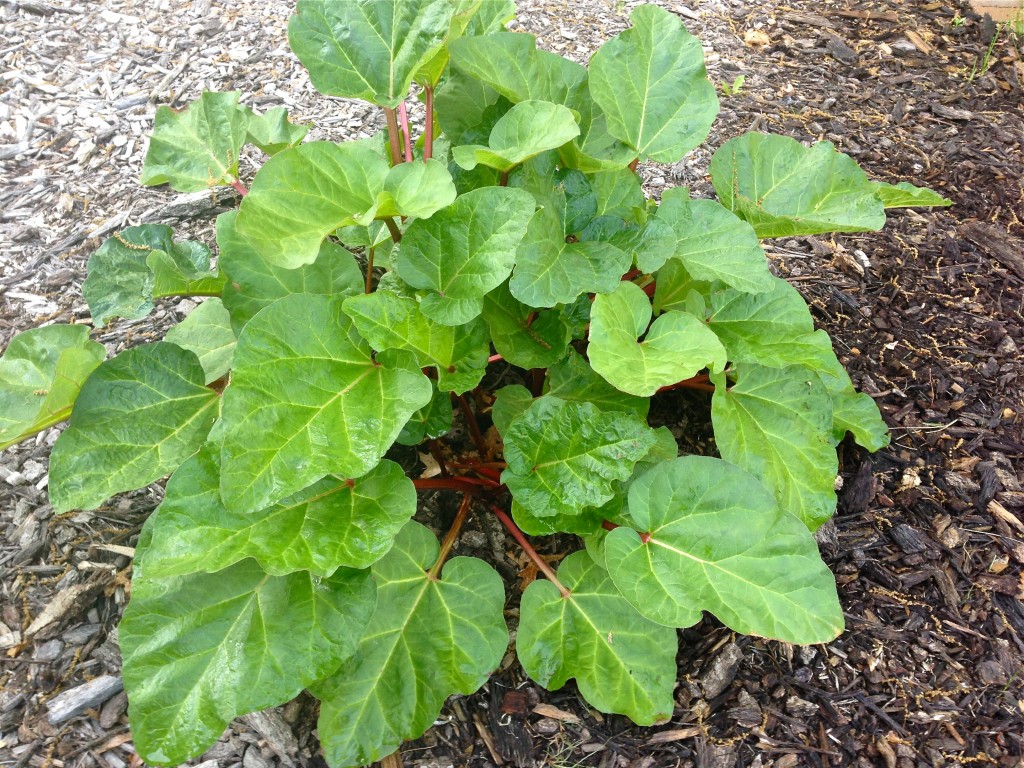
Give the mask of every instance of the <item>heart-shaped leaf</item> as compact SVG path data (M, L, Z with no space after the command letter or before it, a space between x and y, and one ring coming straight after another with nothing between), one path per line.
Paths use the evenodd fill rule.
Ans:
M238 180L238 152L246 142L251 110L238 104L240 94L236 92L224 93L204 92L199 99L180 112L166 106L157 108L154 126L140 181L146 185L168 184L178 192L196 192Z
M588 353L592 368L615 387L632 395L648 398L662 388L691 377L707 366L715 371L723 369L727 359L725 348L703 321L685 312L667 311L650 324L652 314L650 301L642 289L631 282L622 281L613 293L597 295L593 302Z
M205 373L205 382L208 384L224 376L230 368L236 342L236 338L231 326L230 317L221 300L216 298L210 298L190 313L185 320L167 332L165 340L192 352L197 356Z
M392 167L385 178L383 190L379 197L375 216L382 217L402 216L426 218L455 201L457 193L453 180L445 164L433 159L423 162L405 162Z
M316 684L311 690L322 701L318 729L327 762L333 765L365 765L393 752L403 741L420 736L435 721L446 698L455 693L469 694L477 690L500 663L509 639L503 616L505 595L501 577L488 565L477 558L454 558L445 564L440 578L428 571L438 558L438 543L431 533L418 523L410 522L399 534L391 551L372 568L378 591L377 608L355 656L341 666L333 676Z
M640 725L648 725L671 718L674 706L672 692L676 684L676 631L645 619L618 591L607 572L582 551L567 556L558 568L557 577L570 594L564 596L552 582L540 579L531 583L523 593L516 644L518 657L528 675L544 687L554 690L562 687L569 678L575 678L583 697L600 711L624 714Z
M570 328L560 312L551 310L536 311L516 300L511 294L506 283L491 291L485 298L482 316L487 323L494 348L508 363L527 369L547 367L556 363L564 357L570 338Z
M177 765L212 745L233 717L290 701L304 688L328 674L353 653L373 610L375 590L368 572L343 569L324 579L302 571L285 576L269 576L249 559L216 573L195 573L169 578L149 577L142 546L132 582L132 598L118 627L125 687L130 698L130 721L136 749L149 765Z
M462 325L482 313L484 296L507 279L515 262L516 249L523 237L535 207L533 197L521 190L495 187L488 187L462 194L453 205L439 211L430 218L411 222L403 236L396 264L398 275L412 287L431 291L423 297L421 308L425 316L445 325Z
M642 157L665 163L675 163L706 139L719 108L715 88L707 78L700 41L686 30L676 15L654 5L645 5L634 9L630 16L632 27L606 43L593 56L590 63L590 90L597 105L605 113L609 132L635 149Z
M68 418L83 383L107 354L102 344L89 340L88 326L55 324L22 332L10 341L0 361L0 450L21 441L27 437Z
M546 151L555 149L577 137L580 131L576 119L567 107L544 101L530 100L515 105L497 121L490 134L487 146L474 145L458 146L453 149L453 159L462 167L470 171L481 163L505 173L525 161Z
M809 148L794 139L784 136L749 133L725 142L713 155L710 170L715 191L723 204L752 225L759 238L781 237L829 232L850 232L881 229L885 221L884 207L872 182L852 158L837 151L832 142L818 142Z
M369 344L359 336L351 319L342 311L342 299L293 293L264 309L243 328L235 353L231 385L224 392L223 419L226 432L223 438L221 492L227 509L237 512L255 512L298 492L329 473L356 479L376 466L410 416L430 400L432 388L411 354L395 350L374 356Z
M343 2L333 0L300 0L288 25L288 38L292 50L309 72L314 87L325 95L367 100L384 107L395 108L406 98L416 72L434 56L446 40L456 3L433 0L353 0Z
M50 496L55 510L92 509L116 493L141 488L173 471L203 444L216 416L219 399L216 392L203 386L206 376L195 354L165 341L130 349L99 365L82 387L73 410L70 426L62 433L51 453Z
M647 618L670 627L688 627L698 622L706 609L737 632L802 644L823 643L834 639L844 628L834 577L822 561L812 535L798 518L780 509L771 493L750 474L715 457L685 456L655 465L629 486L628 514L638 530L620 526L608 534L604 542L605 561L616 587Z
M595 405L602 411L622 411L634 413L643 419L647 418L650 405L649 399L634 396L617 389L597 373L583 357L571 349L568 355L560 362L549 367L546 382L546 394L568 401L589 402Z
M653 431L636 415L620 411L603 413L588 402L569 402L546 395L532 403L528 409L513 421L503 436L507 466L501 478L518 502L530 513L540 517L558 514L575 514L589 506L600 506L615 495L613 483L629 478L635 463L656 443Z
M724 376L716 378L712 406L712 421L721 458L754 474L774 495L783 510L796 516L814 531L834 513L836 505L834 482L839 466L832 440L833 420L831 398L823 383L815 373L799 366L777 369L750 364L737 365L738 382L727 388Z

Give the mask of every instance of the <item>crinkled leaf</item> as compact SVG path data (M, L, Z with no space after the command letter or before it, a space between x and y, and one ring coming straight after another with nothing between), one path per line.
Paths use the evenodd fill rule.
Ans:
M597 295L593 302L588 353L593 369L618 389L637 396L649 397L661 388L691 377L707 366L715 371L723 369L727 359L725 349L714 334L701 319L684 312L667 311L651 323L651 302L640 287L623 280L613 293Z
M360 335L379 351L390 349L407 350L415 355L419 366L435 366L438 372L438 388L461 393L476 386L481 379L487 364L489 351L486 325L480 318L460 326L441 325L426 317L415 299L402 297L383 289L373 293L354 296L347 299L344 304L345 313L352 318Z
M953 201L942 196L930 189L918 187L907 182L901 182L894 185L886 183L873 183L873 189L885 208L920 207L927 207L936 206L947 207L952 205Z
M293 294L319 294L344 297L364 291L364 277L353 255L338 245L326 240L321 245L315 262L290 269L266 261L236 229L238 211L228 211L218 217L216 225L219 252L218 265L227 276L223 294L223 304L230 314L232 326L236 333L260 310L282 297Z
M535 401L532 393L525 387L521 385L507 385L496 392L491 414L494 426L502 437L506 434L511 423L523 413Z
M677 239L673 228L659 218L653 217L649 218L641 225L628 224L622 219L616 216L604 216L593 220L580 234L580 240L606 242L628 253L631 258L631 263L649 265L656 263L662 264L674 255L677 249Z
M453 419L453 410L451 392L437 389L436 383L432 382L432 396L430 402L415 412L404 426L396 440L399 444L412 446L420 444L424 439L433 439L444 435L451 430Z
M544 101L530 100L515 105L497 121L490 134L487 146L473 145L453 147L453 158L463 169L472 170L478 164L483 164L506 173L519 164L546 151L556 149L579 135L579 127L573 113L567 107Z
M577 170L558 168L558 155L553 152L546 152L526 162L509 176L509 186L524 189L532 194L537 202L538 207L549 208L556 211L562 224L562 231L567 235L578 232L588 225L597 212L597 197L591 187L588 177Z
M649 399L630 395L614 387L598 374L584 358L571 349L567 357L548 369L546 393L566 401L589 402L595 405L602 411L622 411L634 413L642 419L646 419L650 405Z
M435 113L444 134L455 145L486 142L494 125L513 104L488 85L459 71L451 71L438 88L434 98Z
M288 25L288 37L291 48L309 72L314 87L323 94L365 100L384 107L396 108L406 98L416 72L434 56L446 40L456 3L433 0L300 0Z
M240 208L236 224L237 230L266 261L291 269L316 261L324 237L338 228L356 223L366 224L374 216L378 195L383 189L389 170L386 160L367 144L359 142L337 144L330 142L312 142L282 151L270 159L258 172Z
M576 552L563 559L556 576L571 595L564 598L552 582L540 579L529 585L523 594L516 645L519 659L528 675L547 689L558 689L570 678L575 678L583 698L600 711L624 714L641 726L669 719L674 709L673 692L676 679L676 633L641 616L619 592L606 571L594 562L586 552Z
M765 254L752 227L714 200L690 199L686 190L668 192L664 195L656 217L671 227L676 237L675 256L694 278L709 281L721 281L730 286L748 293L758 293L769 289L772 276L768 268ZM638 262L638 267L645 272L652 272L660 268L664 262L658 258L651 258L646 254Z
M166 106L158 107L141 178L143 185L168 184L178 192L195 192L219 185L229 184L238 177L238 152L246 142L251 110L238 104L240 94L236 92L222 93L204 92L199 99L180 112Z
M95 324L102 326L114 318L141 319L153 309L154 299L173 295L216 294L222 290L227 280L210 268L211 252L205 245L192 241L174 242L172 228L158 223L127 228L105 241L101 247L90 256L87 277L81 287Z
M597 105L606 115L609 133L631 146L643 157L665 163L676 162L706 139L719 109L715 88L707 78L701 42L687 31L677 16L653 4L637 7L630 15L632 27L606 43L593 55L590 64L590 90Z
M799 518L813 531L832 516L836 506L834 483L839 463L832 442L833 419L831 399L825 386L816 374L799 366L777 369L742 363L737 369L739 380L727 389L723 377L717 379L712 402L712 421L721 458L752 473L774 494L783 510Z
M230 315L219 298L209 298L189 314L183 322L170 329L165 336L165 340L192 352L197 356L205 373L205 382L208 384L224 376L230 368L236 342L236 338L231 326Z
M506 283L491 291L484 299L483 316L489 328L491 340L497 352L509 363L527 369L549 367L564 358L570 335L570 328L560 312L551 310L536 311L516 300L511 294Z
M828 391L832 401L833 419L832 436L833 442L837 444L844 438L847 431L853 434L855 441L869 451L874 452L888 445L890 441L888 428L873 398L867 394L856 391L849 375L834 354L824 357L817 373Z
M794 139L784 136L749 133L728 141L713 154L710 170L716 193L723 204L752 225L759 238L767 238L833 232L848 232L880 229L886 221L883 204L865 173L851 157L837 151L832 142L818 142L809 148Z
M589 507L580 511L571 513L560 513L549 516L540 516L534 515L518 502L513 499L511 511L512 516L517 525L524 533L533 536L551 535L557 533L569 533L582 536L591 535L600 530L604 517L602 513L603 508Z
M671 258L657 273L655 293L652 304L653 309L656 314L669 310L675 310L687 312L699 318L706 318L711 286L708 282L696 280L690 275L680 261Z
M62 434L52 450L50 492L54 510L93 509L116 493L141 488L173 471L202 445L217 414L218 394L204 386L205 374L195 354L169 343L160 342L130 349L101 364L85 382L77 398L69 427Z
M305 488L328 474L357 479L377 465L410 416L430 400L431 386L411 354L395 350L375 357L369 344L359 336L351 319L342 311L342 299L293 293L264 309L244 327L236 347L231 385L225 390L221 490L226 507L235 512L254 512Z
M655 442L654 432L636 415L620 411L602 413L592 403L566 401L550 396L543 396L510 424L504 436L506 468L502 476L513 496L530 513L537 516L577 513L585 507L602 505L615 494L613 482L628 479L635 463L644 456Z
M482 312L484 296L503 282L509 275L515 262L516 249L523 237L535 207L533 197L521 190L487 187L461 195L452 205L439 211L429 219L413 221L404 233L396 263L398 275L412 287L431 291L423 297L421 308L426 317L447 325L458 325L468 322Z
M89 328L84 325L68 325L57 324L23 331L10 341L0 361L0 450L68 418L83 383L104 358L107 352L102 345L89 339Z
M234 717L289 701L305 687L335 670L355 649L373 610L375 590L369 573L344 569L325 579L303 572L271 577L249 559L215 573L195 573L169 578L149 577L146 556L136 561L131 600L118 627L125 687L130 698L130 720L136 751L150 765L176 765L205 751Z
M404 216L422 218L429 217L442 208L451 204L456 199L456 188L446 165L435 159L425 161L401 163L391 168L385 179L383 193L378 197L377 217Z
M372 568L378 591L377 608L354 657L342 665L333 676L316 684L312 690L321 701L319 735L327 761L333 765L363 765L394 752L403 741L420 736L435 721L446 698L455 693L469 694L477 690L500 663L509 639L503 616L505 595L502 578L480 559L460 557L447 561L438 580L426 573L438 558L438 542L426 528L412 521L401 531L390 553Z
M247 142L256 146L267 155L272 156L282 150L299 144L308 132L310 126L296 124L289 122L287 110L282 107L275 107L268 110L261 116L250 111L247 129Z
M587 175L598 205L594 217L612 216L627 220L633 220L635 210L644 206L644 196L637 174L627 168L603 171Z
M151 519L152 539L147 549L146 575L160 578L185 575L196 571L215 572L248 558L254 558L269 575L281 575L302 570L325 578L341 568L366 568L388 552L396 535L416 510L416 491L400 466L386 459L363 476L354 480L329 476L272 506L255 513L233 513L222 504L220 493L220 447L212 442L180 466L168 481L165 499Z
M610 532L603 542L606 562L615 585L642 615L665 626L686 627L697 623L706 609L735 631L805 645L833 640L844 628L834 577L822 561L812 534L798 518L780 509L771 493L748 472L714 457L686 456L656 465L629 487L629 515L638 530L622 526Z

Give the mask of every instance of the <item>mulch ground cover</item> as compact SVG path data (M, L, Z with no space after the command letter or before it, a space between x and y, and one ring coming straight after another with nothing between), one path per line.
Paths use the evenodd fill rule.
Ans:
M892 430L892 445L871 456L849 442L840 446L842 484L838 513L820 536L823 553L837 576L848 630L828 646L798 647L736 635L711 619L682 632L676 716L663 726L645 729L589 709L572 686L550 693L529 682L511 659L477 695L451 699L434 728L395 757L409 766L865 766L1024 765L1024 390L1020 357L1024 339L1024 72L1019 38L949 1L663 3L706 41L712 80L730 85L743 74L739 92L726 96L711 147L744 130L765 130L807 141L826 139L857 159L874 179L930 186L955 202L950 210L893 212L881 233L784 239L766 244L773 269L802 291L858 386L876 399ZM92 513L55 517L45 501L46 457L55 431L0 458L0 767L134 766L120 679L115 625L128 593L132 547L143 519L159 500L159 488L127 495ZM27 131L0 111L1 214L0 341L40 322L86 316L77 288L98 233L146 218L146 206L95 190L105 217L85 225L81 201L52 196L37 168L61 159L60 131ZM217 766L322 765L315 737L315 701L302 697L284 707L238 721L198 763ZM583 45L621 29L631 3L582 1L571 4L521 3L525 26L550 47ZM649 192L681 184L706 192L706 148L676 167L641 167ZM468 527L460 546L515 575L522 567L494 529ZM655 416L683 433L707 417L700 395L672 393L658 403ZM118 349L148 339L189 307L165 305L149 321L98 336ZM64 23L56 3L1 1L0 24ZM174 213L186 228L209 232L215 200ZM5 83L18 82L8 44L1 39L0 106ZM65 208L40 224L26 211L52 203ZM274 43L246 55L265 62L283 54ZM509 620L514 627L518 594L510 589ZM173 82L173 61L152 76ZM350 111L348 130L365 115ZM541 551L558 556L559 541Z

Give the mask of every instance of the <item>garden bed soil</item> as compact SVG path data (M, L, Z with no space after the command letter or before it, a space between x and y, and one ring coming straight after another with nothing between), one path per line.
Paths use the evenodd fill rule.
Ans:
M848 442L840 446L843 485L838 513L820 537L823 553L837 575L848 631L828 645L801 648L735 635L710 618L683 633L673 720L650 729L590 710L571 684L556 693L543 691L511 660L475 695L450 699L437 724L422 738L405 745L390 766L875 766L1024 765L1024 516L1021 351L1024 341L1024 63L1008 32L951 0L789 1L661 0L704 40L711 77L718 84L743 84L726 98L711 141L675 167L641 166L649 194L680 184L709 195L705 172L711 148L746 129L783 133L805 141L828 139L858 160L875 179L928 185L956 202L950 210L893 212L882 233L778 239L767 244L771 267L802 291L858 386L875 398L892 430L892 445L872 456ZM317 96L285 45L286 1L138 0L85 2L0 1L0 348L18 331L52 321L71 322L89 317L80 292L86 260L104 236L130 224L164 219L183 237L211 238L213 215L233 202L231 194L193 196L184 203L166 188L142 189L136 184L156 102L181 105L204 89L239 89L253 107L288 106L298 120L315 122L312 139L368 136L382 125L369 107ZM117 498L95 511L55 516L47 501L47 457L56 429L0 455L0 767L136 766L119 679L116 625L128 594L132 551L141 523L161 498L159 486ZM322 765L315 736L315 701L302 697L282 708L238 720L199 762L210 768ZM584 60L595 47L625 26L631 2L576 0L556 3L521 2L519 28L538 34L542 46ZM157 338L194 305L184 301L161 304L149 318L100 330L94 335L113 351ZM501 531L484 517L466 527L460 551L490 558L507 576L531 576ZM670 393L654 412L683 438L702 428L708 404L698 394ZM509 593L508 619L515 626L518 591ZM540 544L553 557L564 553L557 538Z

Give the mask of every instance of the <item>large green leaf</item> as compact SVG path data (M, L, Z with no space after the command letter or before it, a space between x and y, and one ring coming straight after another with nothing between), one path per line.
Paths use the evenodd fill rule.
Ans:
M165 499L151 519L152 539L147 549L147 575L160 578L185 575L196 571L215 572L248 558L254 558L269 575L282 575L302 569L321 577L331 576L338 568L366 568L390 550L394 537L416 510L415 488L398 464L385 460L365 475L355 480L330 476L258 513L233 513L222 504L220 493L220 446L211 442L179 468L168 481Z
M653 4L637 7L630 15L632 27L606 43L593 56L590 63L590 90L597 105L605 113L609 132L634 148L642 157L665 163L676 162L706 139L719 108L715 87L707 79L701 42L687 31L677 16Z
M416 299L399 296L383 289L373 293L354 296L347 299L344 304L345 313L352 319L361 336L379 351L390 349L407 350L415 354L419 366L435 366L438 373L438 387L443 390L461 393L476 386L483 376L488 360L489 350L486 324L478 318L465 325L455 326L441 325L424 316Z
M272 156L282 150L299 144L308 132L310 126L295 124L288 121L287 109L280 107L275 107L268 110L262 115L258 115L250 111L247 127L247 142L256 146L266 154Z
M878 182L873 184L874 191L881 201L885 208L920 207L927 207L936 206L947 207L953 204L952 200L943 197L930 189L917 187L907 182L901 182L896 185Z
M238 105L240 93L236 92L224 93L204 92L199 99L180 112L164 105L157 108L154 126L140 181L146 185L170 184L172 188L180 192L195 192L219 185L229 184L238 177L238 153L246 141L251 111Z
M0 450L21 441L27 437L68 418L82 385L89 375L104 359L106 352L102 344L89 340L89 328L84 325L55 325L23 331L12 339L0 360Z
M574 514L589 506L599 506L611 499L615 492L613 482L626 480L631 474L634 464L644 456L656 441L653 430L635 414L619 411L601 412L591 403L565 401L553 396L544 396L535 401L528 409L513 421L503 436L507 466L501 477L516 500L530 513L540 517L558 514Z
M712 200L690 199L688 190L683 189L666 192L658 209L656 218L668 224L673 230L676 240L675 256L694 278L709 281L720 281L743 292L758 293L770 288L771 275L764 252L752 227L720 204ZM638 259L638 267L645 272L651 272L660 268L665 261L645 256Z
M497 121L490 134L487 146L475 145L456 146L453 150L453 158L461 167L470 170L481 164L506 172L527 160L546 151L556 149L579 135L580 130L576 119L567 107L544 101L528 100L515 105Z
M580 234L580 239L586 241L592 240L609 243L629 254L632 262L638 265L662 264L676 253L677 239L672 227L657 217L650 217L641 225L629 224L617 216L603 216L593 220ZM653 271L642 266L643 271Z
M421 309L428 318L449 325L462 325L482 313L484 296L503 282L509 275L515 262L516 248L522 240L535 207L533 197L521 190L487 186L461 195L454 204L439 211L430 218L418 220L410 224L403 236L396 264L398 275L412 287L430 291L423 298Z
M794 139L784 136L749 133L728 141L714 153L710 166L713 185L722 203L752 225L759 238L814 234L824 232L849 232L881 229L885 221L884 208L874 185L853 159L837 151L832 143L825 141L806 147Z
M637 414L641 419L646 419L650 405L650 399L630 395L614 387L598 374L584 358L572 349L562 361L549 367L546 382L546 393L566 401L589 402L595 405L602 411L623 411Z
M495 350L509 363L527 369L548 367L563 359L570 339L570 327L559 311L549 310L536 311L516 300L511 294L506 283L491 291L485 298L483 312Z
M226 280L210 268L211 252L205 245L192 241L174 242L172 228L159 224L148 224L128 228L108 239L89 259L87 277L81 287L95 324L104 325L113 318L141 319L153 309L155 298L178 295L213 295L221 293Z
M223 293L223 304L230 314L233 329L237 334L258 311L284 296L298 293L344 296L354 295L364 290L364 278L353 255L333 242L326 240L321 244L316 260L309 264L290 269L265 261L247 240L239 234L235 226L239 211L229 211L217 217L216 234L219 252L218 266L228 276Z
M236 716L287 702L311 683L333 672L355 649L373 610L375 590L368 572L343 569L325 579L303 572L271 577L249 559L215 573L195 573L169 578L150 577L144 548L140 547L141 558L136 561L131 600L118 629L125 687L130 698L130 722L136 750L149 765L176 765L201 753L219 737L227 724Z
M377 609L355 655L331 677L314 685L313 692L322 701L319 722L319 735L328 764L339 766L364 765L391 753L405 740L418 737L434 722L447 696L457 693L468 694L477 690L500 663L509 639L503 616L505 595L502 579L489 565L476 558L455 558L445 563L440 579L427 573L438 557L438 543L430 532L414 521L401 531L392 550L372 568L378 588Z
M431 385L410 353L394 350L374 356L369 344L359 336L351 319L343 312L341 298L295 294L280 299L262 311L243 328L235 353L231 385L225 390L221 490L226 507L235 512L254 512L305 488L328 474L357 479L374 467L395 439L410 416L431 399Z
M208 384L224 376L230 368L236 342L236 338L231 326L230 315L219 298L210 298L191 312L182 323L170 329L164 339L196 354L205 373L205 382Z
M258 172L248 194L242 202L236 224L237 230L266 261L285 267L293 268L314 262L319 254L321 243L328 234L341 227L356 223L366 224L374 215L379 194L383 189L389 170L386 160L367 143L353 142L339 145L331 142L312 142L282 151L270 159Z
M395 108L406 98L416 72L434 56L446 40L456 3L444 0L300 0L288 25L288 37L291 48L309 72L313 86L326 95L363 99L385 107Z
M637 530L622 526L608 533L604 543L605 559L613 581L623 595L647 618L670 627L687 627L699 622L702 610L708 610L734 631L801 644L823 643L832 640L843 630L843 616L832 574L821 559L812 534L798 518L780 509L771 493L749 473L718 458L688 455L655 465L629 486L628 514Z
M818 371L831 370L829 358L835 359L828 335L822 331L816 331L808 306L797 290L781 278L771 277L769 289L763 293L753 294L731 289L717 291L711 294L712 310L708 325L724 345L731 361L754 363L779 368L791 365L803 365Z
M622 281L613 293L597 295L593 301L588 352L592 368L615 387L632 395L648 398L661 388L691 377L707 366L715 371L723 369L727 359L725 348L702 320L688 313L673 310L665 312L650 324L652 312L650 301L642 289L629 281Z
M645 619L617 590L607 572L582 551L569 555L560 565L556 576L570 594L565 598L551 581L538 579L523 593L516 644L518 657L528 675L546 688L557 689L574 677L584 698L599 711L624 714L640 725L650 725L670 718L674 709L673 692L676 680L676 631Z
M723 376L717 377L712 403L712 421L721 457L755 475L775 496L783 510L800 518L813 531L832 516L836 505L834 486L838 462L832 439L833 419L831 397L821 380L813 372L798 366L776 369L749 364L737 365L738 382L727 389Z
M375 216L382 217L405 216L409 217L426 218L453 202L456 198L456 188L446 165L438 160L432 159L426 161L406 162L392 167L385 178L383 189L379 197Z
M79 508L91 510L116 493L143 487L173 471L202 445L217 414L218 394L204 386L205 374L195 354L169 343L160 342L130 349L101 364L86 381L77 398L69 427L60 435L51 454L50 500L58 512Z

